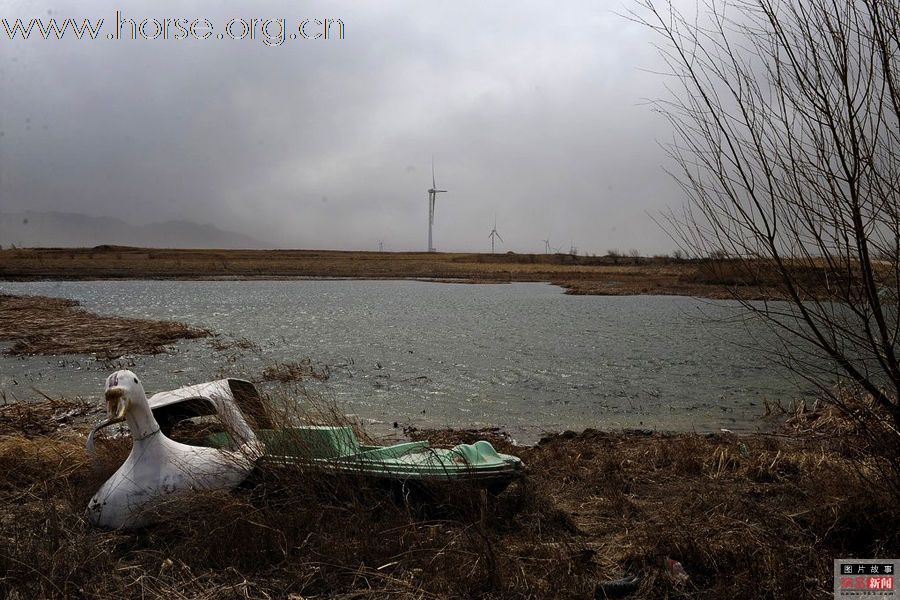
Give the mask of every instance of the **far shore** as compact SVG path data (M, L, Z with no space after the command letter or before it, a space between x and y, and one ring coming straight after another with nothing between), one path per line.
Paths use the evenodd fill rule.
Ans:
M581 256L566 254L387 253L316 250L257 250L165 249L102 246L93 248L33 248L0 250L0 281L127 279L205 280L306 279L401 279L454 283L546 282L563 287L569 295L677 295L719 299L778 299L782 296L774 286L736 279L731 269L711 268L708 262L661 257L607 256Z

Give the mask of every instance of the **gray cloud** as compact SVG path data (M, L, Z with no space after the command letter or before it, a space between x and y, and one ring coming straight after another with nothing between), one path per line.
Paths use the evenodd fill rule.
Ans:
M671 250L672 244L647 215L682 200L680 191L662 170L665 157L657 142L669 138L668 127L642 100L664 96L663 79L642 69L659 68L650 32L616 15L625 5L579 0L554 7L544 2L386 2L333 2L233 4L226 10L212 3L196 3L190 9L158 2L131 3L124 13L132 18L205 17L219 25L234 17L285 18L291 23L303 17L340 17L347 27L344 41L294 41L272 49L258 41L4 41L0 60L0 211L54 210L114 216L136 224L184 218L243 232L278 246L376 249L380 239L388 250L424 250L426 235L426 196L433 153L440 185L451 191L438 199L434 244L441 250L487 250L494 213L507 250L542 251L544 237L566 250L574 243L583 252L638 248L647 253ZM84 2L76 9L52 9L54 17L113 18L116 4ZM48 16L45 5L0 2L1 18Z

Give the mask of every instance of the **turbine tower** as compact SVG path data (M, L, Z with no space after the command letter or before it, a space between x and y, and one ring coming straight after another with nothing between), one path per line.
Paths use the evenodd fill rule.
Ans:
M495 237L499 239L502 243L503 242L502 238L498 232L496 226L496 215L494 221L494 226L489 236L491 240L491 249L492 255L494 252Z
M438 190L435 182L434 165L434 161L432 156L432 173L433 181L432 186L428 191L429 204L428 219L428 252L434 252L432 231L434 222L435 201L438 193L444 193L448 191L439 189Z

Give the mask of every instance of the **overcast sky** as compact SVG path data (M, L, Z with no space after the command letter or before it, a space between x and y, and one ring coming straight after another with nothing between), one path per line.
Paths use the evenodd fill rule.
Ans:
M599 254L611 249L668 252L675 247L648 215L684 201L678 186L662 171L667 159L659 145L672 137L668 125L645 102L665 95L663 78L647 71L660 68L651 33L617 14L629 7L628 0L547 2L509 1L248 2L171 4L159 1L127 3L126 19L208 18L218 33L231 18L285 19L290 34L303 18L341 18L346 39L290 40L272 48L257 40L44 40L10 41L0 32L0 211L49 210L115 216L136 224L181 218L246 233L274 246L376 250L383 239L385 250L425 250L427 234L427 202L433 153L438 186L450 190L438 198L434 237L438 251L487 251L495 213L504 251L542 252L548 235L554 247ZM61 3L0 1L0 18L104 18L103 37L114 30L116 4L92 1Z

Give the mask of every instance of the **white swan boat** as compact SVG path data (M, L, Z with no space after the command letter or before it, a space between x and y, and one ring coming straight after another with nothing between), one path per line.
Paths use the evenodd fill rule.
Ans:
M207 385L202 391L211 402L220 397L222 419L236 426L230 430L235 440L235 449L227 450L182 444L167 437L156 418L138 377L132 371L122 370L110 375L106 381L105 396L109 418L93 429L88 437L88 448L92 451L94 434L106 425L126 421L133 440L132 450L123 465L105 482L89 502L86 516L93 525L110 528L130 528L143 526L153 520L153 508L159 502L173 495L198 490L230 489L238 485L248 476L264 449L239 413L235 415L217 385Z
M356 474L368 478L406 483L466 482L498 492L525 472L520 458L498 453L487 440L446 449L432 448L427 441L406 442L390 446L362 446L351 427L305 426L276 429L271 424L260 395L251 381L229 378L158 393L148 399L137 376L128 370L114 372L106 381L107 419L95 427L88 437L88 449L92 450L94 433L111 424L126 421L135 444L124 464L104 483L88 504L88 518L93 525L111 528L132 528L146 525L154 519L153 507L168 497L196 490L232 489L244 481L259 460L271 465L297 465L337 474ZM180 443L169 438L174 428L186 421L213 416L220 430L203 437L199 444Z
M361 444L351 427L308 425L275 429L267 416L264 403L254 385L248 381L231 378L196 385L157 394L150 398L150 406L166 433L182 422L197 417L217 416L223 430L202 437L197 442L213 448L236 451L253 436L265 447L260 460L270 465L299 465L334 473L356 474L371 478L408 482L469 482L498 492L524 473L524 466L518 457L499 453L486 441L458 445L452 448L434 448L426 441L405 442L389 446L370 446Z

